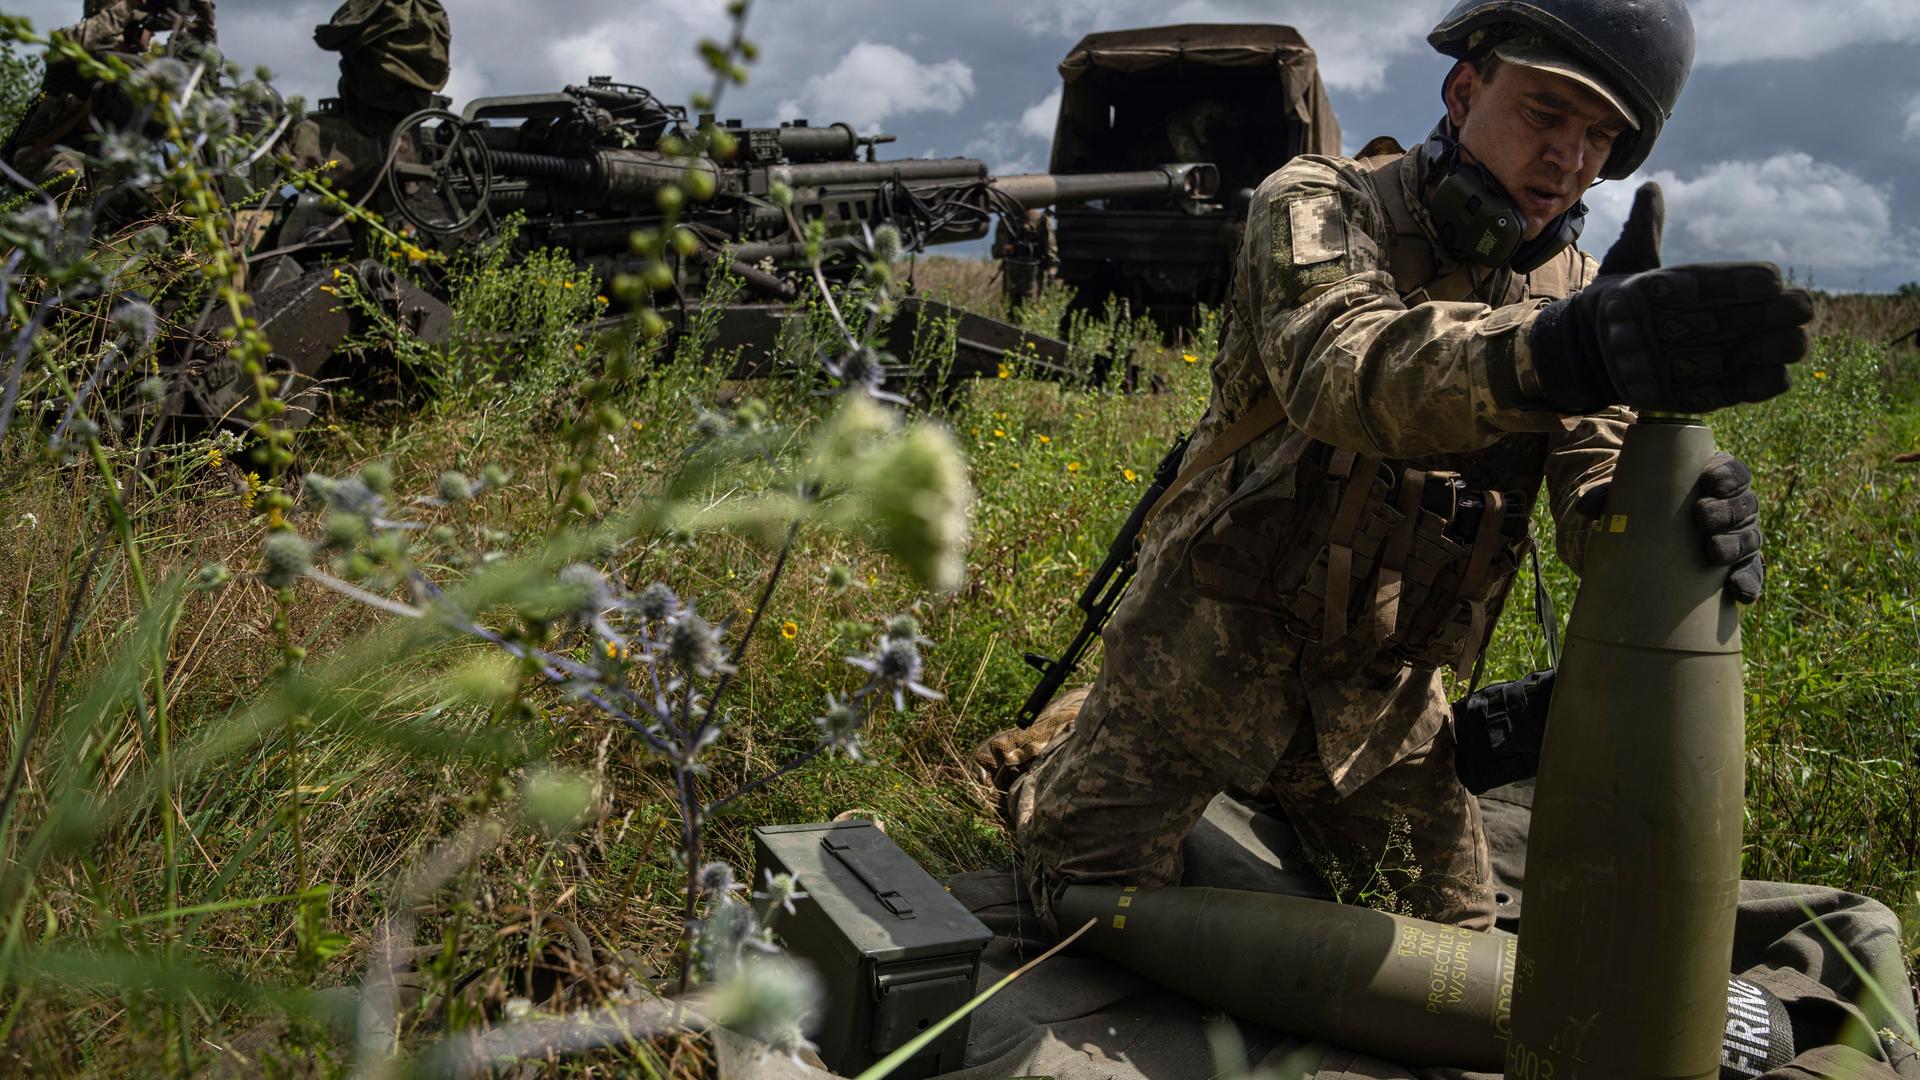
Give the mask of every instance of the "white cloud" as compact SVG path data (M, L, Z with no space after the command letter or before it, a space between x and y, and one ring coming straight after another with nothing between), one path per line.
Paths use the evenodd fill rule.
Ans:
M1315 49L1323 79L1330 88L1365 94L1382 88L1387 65L1399 56L1426 50L1424 37L1447 11L1450 0L1350 0L1293 5L1277 11L1270 0L1183 0L1169 8L1163 0L1058 0L1049 4L1029 4L1013 9L1013 19L1031 32L1072 38L1098 30L1183 23L1279 22L1296 28Z
M890 116L906 113L935 112L952 115L975 93L972 68L960 59L926 63L893 46L863 40L851 48L831 71L809 77L796 97L781 104L782 114L812 114L824 120L848 123L864 133L872 130Z
M1803 0L1694 0L1690 8L1695 21L1699 65L1714 65L1766 59L1805 59L1853 45L1873 43L1920 43L1920 5L1910 0L1826 0L1812 4Z
M1859 272L1895 267L1920 257L1920 238L1896 223L1891 193L1841 166L1817 161L1805 153L1785 152L1758 161L1742 160L1719 162L1685 180L1665 169L1644 178L1661 183L1668 213L1662 253L1667 264L1734 259L1758 259L1814 274L1817 280L1844 279ZM1594 189L1586 200L1592 209L1585 248L1602 255L1625 221L1636 183L1608 183Z
M1048 95L1022 112L1018 127L1021 133L1039 139L1051 140L1053 135L1062 99L1062 89L1056 86Z

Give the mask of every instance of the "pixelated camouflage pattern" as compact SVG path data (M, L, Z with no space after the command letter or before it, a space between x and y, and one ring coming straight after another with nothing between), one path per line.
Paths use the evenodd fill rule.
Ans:
M1288 421L1198 476L1172 497L1143 533L1138 576L1105 628L1105 659L1075 731L1014 786L1011 811L1032 892L1044 913L1052 892L1073 882L1177 883L1179 844L1216 791L1272 789L1316 855L1338 865L1371 865L1365 856L1422 868L1408 895L1425 916L1475 926L1492 924L1484 835L1453 772L1449 711L1439 678L1352 641L1318 646L1288 632L1272 613L1199 594L1180 577L1181 558L1200 526L1293 432L1393 463L1461 473L1471 486L1533 495L1546 481L1564 558L1577 567L1586 520L1573 509L1579 493L1608 478L1630 414L1620 410L1569 419L1534 405L1526 333L1538 308L1590 281L1596 264L1574 249L1529 276L1454 263L1442 255L1420 203L1416 157L1370 161L1302 155L1265 180L1252 201L1209 406L1187 453L1193 461L1261 399L1278 394ZM1403 821L1402 856L1389 851L1387 829Z
M48 65L41 89L7 141L8 164L27 179L57 193L75 187L85 175L85 158L81 149L91 135L97 85L68 61L57 61ZM90 0L81 21L55 32L94 54L126 53L131 27L144 16L140 7L123 0Z

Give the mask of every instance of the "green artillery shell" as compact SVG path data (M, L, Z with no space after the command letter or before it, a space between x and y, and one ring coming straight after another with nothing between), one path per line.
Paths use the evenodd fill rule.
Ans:
M1648 417L1629 429L1604 514L1591 537L1550 711L1531 828L1510 1048L1504 1070L1509 1080L1706 1080L1718 1074L1740 861L1743 794L1744 727L1737 606L1724 595L1725 568L1708 564L1692 507L1699 474L1715 450L1709 429L1690 418Z
M1079 886L1068 888L1057 910L1059 925L1070 929L1097 920L1080 944L1178 992L1284 1031L1359 1050L1408 1065L1447 1065L1497 1071L1505 1050L1517 941L1509 935L1476 932L1363 908L1282 895L1209 888ZM1726 977L1720 974L1723 1012Z
M1508 1056L1518 939L1505 933L1472 931L1359 907L1276 894L1195 887L1076 886L1068 888L1056 911L1063 929L1095 924L1076 946L1114 961L1177 992L1280 1031L1413 1067L1446 1066L1496 1072ZM1715 983L1710 1034L1721 1079L1753 1076L1793 1058L1791 1025L1782 1003L1763 987L1727 975L1723 968ZM1548 1065L1531 1075L1549 1076Z

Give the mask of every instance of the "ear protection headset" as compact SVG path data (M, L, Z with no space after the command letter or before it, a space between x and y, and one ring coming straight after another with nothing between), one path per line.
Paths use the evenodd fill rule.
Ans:
M1451 122L1443 116L1420 150L1425 179L1440 178L1427 202L1443 247L1455 258L1493 268L1505 266L1522 275L1540 267L1578 240L1589 208L1581 201L1548 223L1534 240L1524 240L1526 220L1503 186L1484 165L1464 159Z

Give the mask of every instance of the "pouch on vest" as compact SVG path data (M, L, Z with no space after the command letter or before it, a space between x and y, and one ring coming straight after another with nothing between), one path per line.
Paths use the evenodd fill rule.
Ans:
M1491 631L1514 573L1532 546L1525 498L1465 488L1456 474L1420 470L1332 447L1295 432L1202 523L1185 550L1183 578L1198 592L1220 602L1253 607L1271 613L1295 636L1324 646L1355 641L1423 671L1451 664L1461 671L1470 668Z

